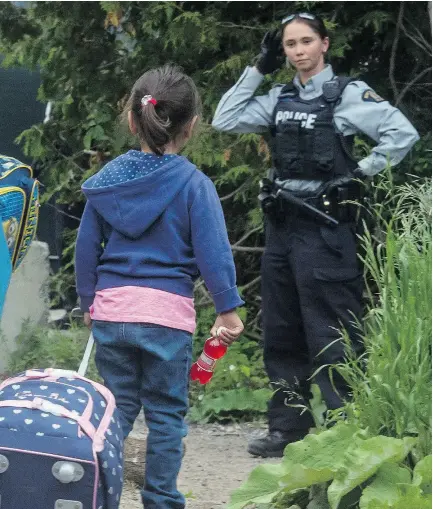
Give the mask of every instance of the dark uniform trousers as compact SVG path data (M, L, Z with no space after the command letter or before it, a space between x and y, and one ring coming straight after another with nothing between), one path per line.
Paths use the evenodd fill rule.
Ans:
M354 323L361 318L363 279L361 266L357 257L355 225L351 223L341 223L335 228L320 225L310 220L293 217L277 222L266 219L266 246L262 261L262 298L264 341L264 362L274 393L268 408L269 431L308 430L314 423L310 412L301 413L301 409L288 406L294 404L305 404L309 391L310 377L319 366L337 363L344 359L344 342L335 340L341 337L339 330L343 327L347 330L356 350L362 349ZM342 400L348 395L348 389L342 377L334 371L331 382L328 368L324 367L315 377L315 381L319 386L328 409L335 409L342 406ZM293 392L304 397L301 401Z

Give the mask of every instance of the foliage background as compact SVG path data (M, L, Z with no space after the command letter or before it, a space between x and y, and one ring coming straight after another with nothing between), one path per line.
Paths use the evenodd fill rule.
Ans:
M54 196L67 215L61 271L52 280L53 302L71 310L76 301L73 270L74 239L84 204L79 185L106 162L135 144L120 124L119 116L132 84L147 69L169 62L179 64L193 77L201 92L204 108L200 132L183 152L203 171L213 179L221 197L238 272L238 283L247 305L243 311L246 324L245 337L219 365L215 378L205 389L206 401L198 400L202 390L191 393L198 419L224 416L239 407L239 389L247 389L253 398L251 405L262 411L266 383L260 351L260 256L263 250L262 217L257 200L258 182L269 166L268 137L256 134L230 135L215 132L209 125L219 99L237 79L259 49L260 41L267 30L278 26L282 18L290 12L311 10L324 17L331 32L329 59L337 73L359 77L403 111L419 130L422 138L410 155L394 172L396 182L410 181L410 175L426 176L431 174L431 50L429 2L189 2L42 2L23 10L8 2L0 2L0 51L5 57L3 65L39 69L42 77L39 100L53 103L50 122L33 126L18 137L25 153L35 161L44 189L44 201ZM195 350L197 356L213 320L211 300L204 284L198 283L196 289L198 316ZM292 70L282 69L275 75L266 78L260 91L265 92L275 82L285 82L292 77ZM363 156L372 143L360 136L355 144L358 155ZM220 412L213 412L204 404L215 397ZM220 395L234 390L232 400L221 403Z

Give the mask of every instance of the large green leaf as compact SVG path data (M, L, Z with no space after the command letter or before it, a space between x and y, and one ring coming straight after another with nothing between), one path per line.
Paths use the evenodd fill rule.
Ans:
M285 489L289 491L300 488L305 488L319 483L323 483L332 480L334 476L344 459L345 452L354 442L361 441L362 432L355 426L344 423L339 423L331 429L316 435L312 434L306 436L304 440L289 444L286 448L284 453L283 464L290 468L289 473L280 480L285 484Z
M230 509L236 509L244 507L248 502L261 503L270 502L274 496L282 490L289 492L300 488L304 488L331 480L344 458L344 453L353 442L361 439L363 432L355 426L344 423L339 423L332 428L317 435L308 435L303 440L288 445L285 450L284 457L280 465L264 465L256 468L245 483L232 494Z
M286 491L292 491L296 489L309 487L315 484L323 483L329 481L333 478L335 472L329 467L314 468L310 466L305 466L301 464L293 464L288 474L280 480Z
M323 425L324 420L324 416L327 409L326 405L323 400L321 392L319 386L316 384L312 384L310 389L313 397L309 402L311 410L315 423L316 427Z
M401 485L402 493L400 497L391 507L393 509L431 509L432 505L432 498L431 494L424 495L418 487L413 485L409 486Z
M383 436L378 436L360 442L354 447L350 449L346 452L344 461L328 490L328 499L332 509L337 509L342 498L345 495L378 472L379 468L383 465L388 462L400 463L416 443L416 439L407 437L402 440Z
M403 489L398 498L391 503L380 501L376 499L371 501L368 506L368 509L431 509L432 499L431 495L423 495L417 486L409 485L400 485L400 491Z
M265 464L257 467L251 472L246 482L239 488L232 493L228 509L241 509L249 503L270 503L275 496L282 490L284 486L281 482L281 478L287 474L287 467L282 464Z
M330 429L317 434L309 434L303 440L288 445L285 450L284 454L283 463L298 465L319 469L324 468L336 472L344 458L345 453L349 447L366 437L365 432L361 430L356 426L341 422Z
M360 502L360 509L370 509L372 503L380 502L389 504L392 508L392 504L397 501L400 496L398 488L398 484L404 483L409 484L411 483L411 475L408 469L401 467L394 463L385 463L379 470L373 481L368 487L364 489Z
M425 493L431 493L432 489L432 454L424 458L417 463L414 469L413 476L413 484L419 487Z

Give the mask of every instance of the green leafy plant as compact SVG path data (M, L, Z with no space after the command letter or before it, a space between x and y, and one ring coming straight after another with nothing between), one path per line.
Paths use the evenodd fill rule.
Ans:
M334 421L335 426L316 435L309 435L302 441L287 446L281 464L261 465L253 471L246 483L232 494L230 509L241 509L251 502L265 508L286 508L292 503L303 509L345 509L350 507L359 509L424 508L431 507L431 341L431 180L417 178L411 183L395 186L388 176L379 177L376 184L383 198L373 210L376 220L375 232L365 231L363 238L366 273L370 280L368 313L362 330L366 353L358 360L348 347L347 362L329 368L339 370L350 386L354 397L343 408L329 414L327 422ZM309 491L309 501L304 499Z
M285 450L283 460L278 464L265 464L255 468L245 483L232 494L228 509L241 509L251 504L267 504L266 507L286 507L278 503L278 499L283 500L282 495L296 496L300 490L306 490L315 485L325 485L327 497L322 509L340 509L358 506L362 509L392 508L394 503L400 504L406 501L409 507L422 507L431 502L431 495L428 491L428 487L431 482L431 470L428 466L431 461L431 456L418 463L412 473L404 461L416 443L416 438L408 437L401 439L382 436L370 436L368 432L350 424L340 422L332 428L316 435L310 434L304 440L288 445ZM309 507L313 507L311 500Z
M190 409L189 418L192 422L198 422L202 423L216 420L220 421L235 420L250 420L264 414L267 408L267 403L271 395L271 391L265 388L259 389L250 389L245 387L240 389L233 389L226 391L215 391L211 395L198 400L195 405Z
M431 267L432 253L431 230L431 181L417 180L411 185L393 186L384 178L377 184L385 188L394 212L391 218L384 221L382 217L382 204L377 205L377 221L382 232L374 236L369 232L365 233L363 240L365 254L363 260L369 277L372 281L369 292L370 303L364 326L365 355L359 360L353 358L348 362L340 365L336 368L345 378L353 391L353 400L346 407L349 418L374 434L383 434L400 438L408 435L419 436L418 444L414 452L419 459L431 451L431 355L431 336L432 282Z
M82 358L89 336L89 329L81 327L73 327L69 330L61 330L53 328L32 325L27 322L24 325L16 341L16 350L11 353L10 360L8 366L8 371L12 374L34 368L39 368L43 369L52 367L64 369L77 370ZM89 366L87 376L95 380L100 380L92 357Z

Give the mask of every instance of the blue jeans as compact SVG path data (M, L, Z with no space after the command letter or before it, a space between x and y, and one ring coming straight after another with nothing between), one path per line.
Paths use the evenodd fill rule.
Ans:
M188 387L192 348L192 336L188 332L151 324L106 322L94 320L92 328L96 344L96 366L106 385L114 395L120 414L124 437L128 436L142 406L149 431L147 442L145 482L142 492L142 499L145 509L185 509L185 498L177 489L177 477L181 466L182 456L182 438L186 434L184 420L188 407Z

